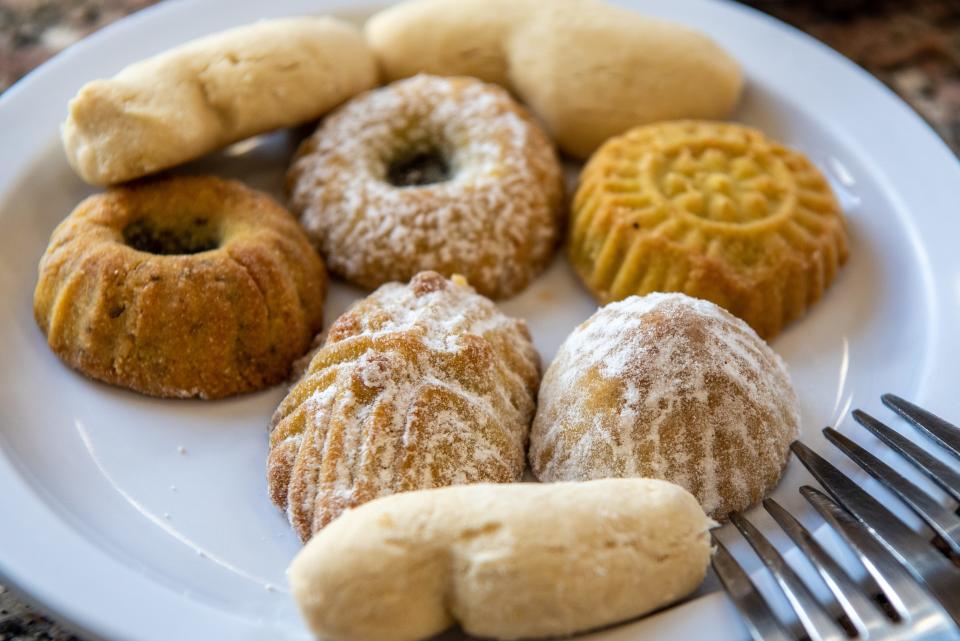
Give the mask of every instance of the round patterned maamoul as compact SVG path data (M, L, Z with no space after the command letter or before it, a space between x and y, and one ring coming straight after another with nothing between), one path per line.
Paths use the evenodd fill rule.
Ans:
M217 398L256 390L285 380L292 362L306 351L321 325L326 279L323 264L292 215L267 196L237 182L211 177L177 177L116 188L87 198L56 228L41 262L34 298L35 316L53 351L66 363L89 377L154 396Z
M296 17L262 21L206 36L127 67L112 78L95 80L84 85L70 102L69 113L62 129L63 146L70 164L84 180L92 184L105 185L131 180L187 161L251 136L315 119L349 97L378 84L377 63L357 29L348 23L328 17Z
M612 477L650 477L672 481L692 492L709 515L720 520L757 502L776 485L789 456L789 445L799 434L799 405L783 361L746 324L712 303L683 295L657 293L608 304L569 335L545 374L539 393L539 405L531 432L530 463L534 473L541 481L565 481Z
M503 89L473 79L418 76L359 96L331 115L303 145L289 172L290 204L320 248L331 270L364 287L372 288L389 281L406 281L422 270L463 274L479 293L497 298L509 296L523 289L548 263L558 239L562 201L562 172L549 140ZM392 168L416 165L436 154L451 167L449 180L399 187L387 181ZM428 166L413 176L415 183L432 180L440 170Z
M606 143L590 160L582 173L572 209L568 251L577 272L601 303L656 291L679 291L715 302L749 323L762 337L772 337L821 297L847 256L847 239L841 210L825 178L807 158L765 137L760 131L738 124L698 121L678 121L637 128Z
M409 0L375 14L365 26L366 37L389 81L421 73L473 76L511 89L545 124L563 151L584 159L608 138L637 125L677 118L726 118L737 102L743 82L738 63L710 39L694 30L594 0Z
M408 285L387 284L353 306L332 325L322 348L315 354L301 380L291 390L272 417L268 478L271 499L286 512L297 533L305 541L346 509L387 494L465 483L519 481L523 473L528 432L535 408L535 396L540 377L539 360L524 322L504 316L491 301L478 295L458 277L451 282L433 271L416 275Z

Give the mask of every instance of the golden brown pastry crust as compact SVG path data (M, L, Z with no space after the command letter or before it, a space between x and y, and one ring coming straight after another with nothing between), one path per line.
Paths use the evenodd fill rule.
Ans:
M417 76L354 98L326 119L301 148L288 173L291 207L321 250L330 270L368 289L390 281L406 281L422 270L464 275L479 293L499 299L519 292L549 263L559 236L563 199L562 171L550 141L530 117L503 89L469 78ZM448 180L399 188L387 180L392 164L412 156L434 153L444 157L451 170Z
M321 328L326 279L323 263L292 216L268 196L236 182L212 177L175 177L115 188L85 199L57 228L41 261L34 299L35 317L52 350L67 364L92 378L154 396L217 398L259 389L285 380L292 361L305 352L314 334ZM156 231L151 243L176 242L216 246L200 253L164 255L133 249L123 234L131 223L144 220Z
M508 317L464 283L448 280L434 272L423 272L406 285L390 283L354 305L331 326L324 346L316 353L301 380L290 391L273 416L267 477L272 500L283 509L301 538L306 540L345 510L389 493L467 483L519 481L524 469L526 442L540 376L539 360L524 322Z
M574 199L568 246L569 256L579 275L601 303L656 291L678 291L715 302L747 322L764 338L774 337L786 323L802 315L822 295L847 257L847 239L843 217L835 196L824 177L806 157L765 137L761 132L739 124L703 121L677 121L636 128L607 142L586 164Z

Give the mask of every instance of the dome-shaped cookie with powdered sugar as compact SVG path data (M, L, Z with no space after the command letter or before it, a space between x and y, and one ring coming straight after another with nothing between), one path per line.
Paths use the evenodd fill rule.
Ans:
M304 541L344 511L380 496L404 491L478 482L508 482L520 480L524 468L526 444L540 377L539 359L524 321L504 316L491 301L479 295L461 279L448 280L434 272L422 272L405 285L391 282L354 305L333 324L323 346L313 357L301 380L293 387L274 415L271 431L268 478L271 497L284 511Z
M679 294L656 293L643 297L634 296L602 308L569 336L544 376L539 395L539 405L531 432L530 465L541 481L566 481L613 477L653 477L677 483L695 495L709 515L720 520L757 502L776 485L789 456L789 445L799 434L798 402L783 361L746 324L713 303Z

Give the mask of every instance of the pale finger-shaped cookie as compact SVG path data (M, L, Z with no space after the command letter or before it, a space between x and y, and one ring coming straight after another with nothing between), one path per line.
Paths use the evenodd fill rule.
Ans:
M583 483L470 485L392 495L349 511L315 536L288 569L293 592L310 627L318 637L335 641L414 641L435 635L456 622L472 636L501 639L536 638L569 634L636 617L684 597L702 582L710 556L709 520L693 497L677 485L650 479L609 479Z
M327 17L300 17L264 21L198 39L127 67L111 79L95 80L84 85L70 103L68 117L61 130L68 162L87 183L102 185L123 182L188 161L226 145L254 135L314 119L346 99L375 85L378 73L374 59L359 32L349 24Z

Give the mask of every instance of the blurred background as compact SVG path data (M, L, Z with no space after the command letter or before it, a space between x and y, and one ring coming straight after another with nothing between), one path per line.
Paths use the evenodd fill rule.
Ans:
M881 79L906 100L928 121L956 152L960 152L960 0L744 0L747 4L787 22L817 38L853 60ZM4 90L26 72L71 43L125 15L152 4L154 0L0 0L0 91Z
M902 97L927 120L956 153L960 153L960 0L744 0L746 4L795 26L837 50L876 76ZM128 14L153 4L155 0L0 0L0 93L48 58L88 34ZM31 609L0 586L0 641L81 641Z

